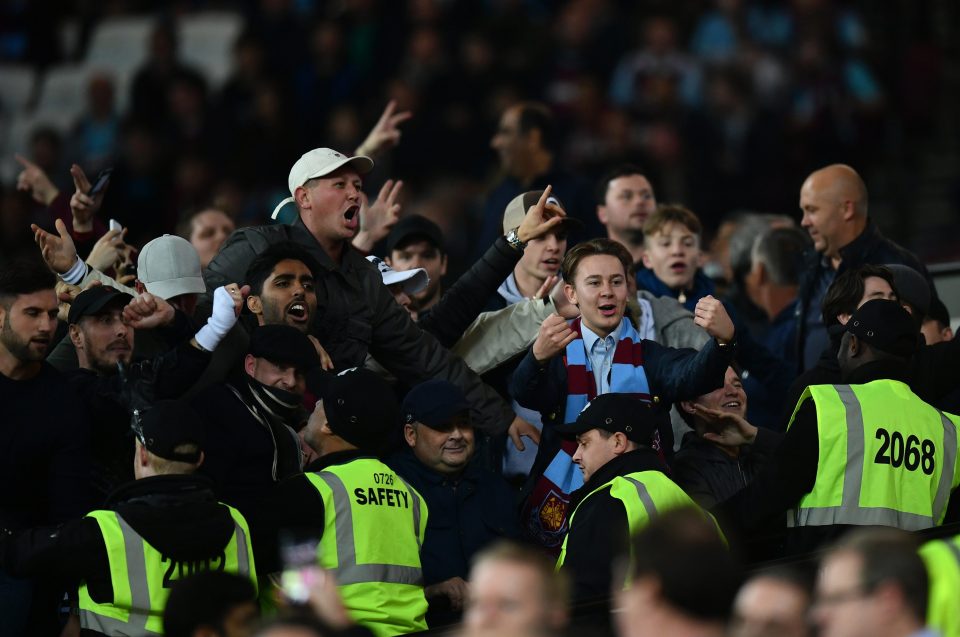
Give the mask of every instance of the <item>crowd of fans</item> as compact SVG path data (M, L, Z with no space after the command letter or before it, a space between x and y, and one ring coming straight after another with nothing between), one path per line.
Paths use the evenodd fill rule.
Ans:
M871 68L864 20L851 8L816 2L719 2L709 12L668 11L625 20L617 2L564 2L547 20L523 3L491 3L480 19L462 3L347 3L338 15L282 2L253 6L235 48L235 73L218 89L177 57L176 22L159 18L149 38L149 58L131 84L129 113L116 112L109 76L92 76L86 111L66 139L40 128L21 151L15 188L4 191L0 273L0 399L4 403L0 532L0 635L64 634L234 636L391 635L446 628L467 634L770 635L920 635L925 626L960 636L960 510L954 493L960 483L960 361L947 310L922 260L882 233L870 215L869 172L886 97ZM484 187L487 145L499 155L497 178Z

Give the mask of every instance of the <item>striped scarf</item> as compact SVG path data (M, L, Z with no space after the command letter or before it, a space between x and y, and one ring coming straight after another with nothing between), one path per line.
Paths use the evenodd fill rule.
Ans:
M538 479L524 507L523 516L529 531L539 542L551 549L558 550L567 531L567 511L571 493L583 485L582 473L572 458L578 443L563 439L542 475ZM649 385L643 365L642 340L629 320L624 318L621 324L621 333L615 349L609 384L611 393L625 393L647 402L651 399ZM570 328L578 335L566 348L563 360L567 378L567 394L563 423L573 423L579 414L597 394L593 372L583 339L580 318L571 321ZM659 435L653 442L653 447L659 450Z

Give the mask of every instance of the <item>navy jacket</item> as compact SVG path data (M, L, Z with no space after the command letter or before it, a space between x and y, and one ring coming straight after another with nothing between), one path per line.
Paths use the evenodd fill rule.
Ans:
M408 448L390 457L386 463L424 498L429 512L426 533L421 552L421 560L425 586L441 582L456 576L467 579L472 558L476 553L498 539L519 539L521 535L518 518L516 493L503 478L471 461L459 479L452 480L422 464Z
M888 264L902 264L921 272L931 285L931 293L936 293L930 276L925 267L914 254L883 236L873 221L869 221L863 232L849 244L840 249L841 262L835 276L865 264L883 265ZM832 267L816 250L810 250L804 255L805 262L801 272L796 312L797 322L797 336L795 344L795 358L799 363L798 373L813 366L817 359L805 360L806 339L811 338L811 326L807 324L806 317L811 308L817 308L817 316L826 288L817 284L828 273L827 269ZM825 333L819 334L820 330L825 330L820 322L820 328L813 331L813 337L822 340L822 347L817 349L817 353L827 346L829 340Z

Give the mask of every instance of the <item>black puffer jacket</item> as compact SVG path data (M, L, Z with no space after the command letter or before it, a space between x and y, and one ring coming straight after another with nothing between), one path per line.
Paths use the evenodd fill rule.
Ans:
M198 303L197 318L205 318L210 312L213 291L216 287L244 279L247 269L256 256L270 245L283 242L296 242L316 259L322 270L316 283L318 315L312 326L312 333L319 339L339 370L363 365L368 353L398 378L418 382L433 378L442 378L462 387L473 407L475 421L486 432L495 434L507 430L514 416L508 405L459 359L439 344L436 339L419 328L396 302L383 284L379 270L356 251L347 247L340 265L334 263L299 219L292 225L270 225L240 229L232 234L204 273L209 292Z
M756 476L766 461L782 440L783 434L771 430L760 428L754 444L742 447L739 456L735 458L726 453L716 445L700 438L693 432L689 432L684 436L681 447L671 463L674 481L702 507L709 508L727 499L747 486Z

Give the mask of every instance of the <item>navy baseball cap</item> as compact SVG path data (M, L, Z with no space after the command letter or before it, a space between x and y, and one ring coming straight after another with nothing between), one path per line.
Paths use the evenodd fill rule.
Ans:
M854 335L878 350L903 358L909 358L915 353L920 344L920 335L917 323L911 316L898 302L884 299L874 299L865 303L858 308L846 324L846 331Z
M154 455L168 460L192 463L199 462L205 440L205 426L199 415L185 400L162 400L155 402L148 410L135 412L133 422L134 431L143 446ZM188 444L196 445L196 449L189 453L177 452L176 447Z
M596 397L582 410L574 423L569 423L555 427L554 431L565 437L573 437L594 429L600 429L610 432L622 432L630 440L640 444L651 445L656 432L663 427L670 427L669 415L667 411L656 404L636 398L628 394L608 393Z
M263 358L275 364L288 364L304 372L319 366L320 360L315 347L308 337L298 329L290 325L282 324L269 324L256 327L250 337L248 353L257 358Z
M386 247L388 255L395 249L400 249L416 239L425 239L442 252L444 248L442 231L438 225L429 219L421 215L413 214L400 219L393 227L386 238Z
M131 295L120 291L110 286L101 285L91 287L79 293L71 304L68 316L68 324L75 324L82 318L86 316L95 316L109 306L116 303L124 306L133 299Z
M317 369L307 375L307 388L322 402L329 428L337 435L360 449L377 451L385 445L391 432L395 431L398 411L398 404L393 390L385 379L371 370L360 368L351 368L336 374Z
M418 422L438 431L448 429L454 416L470 410L470 406L462 389L448 381L437 379L432 379L419 384L409 391L404 400L401 408L404 424L410 424Z

